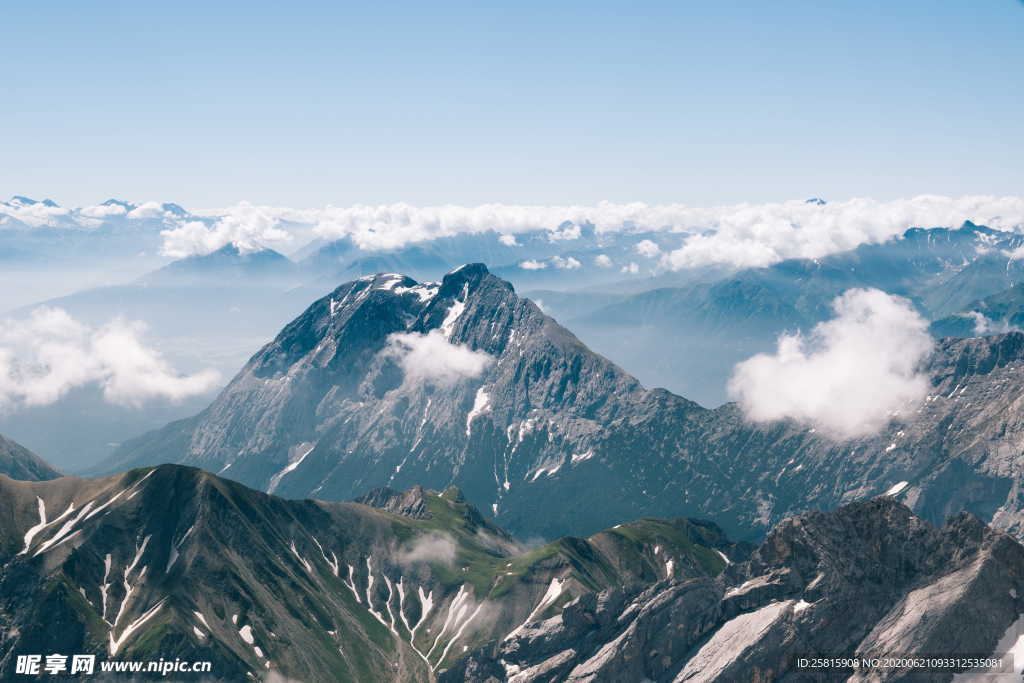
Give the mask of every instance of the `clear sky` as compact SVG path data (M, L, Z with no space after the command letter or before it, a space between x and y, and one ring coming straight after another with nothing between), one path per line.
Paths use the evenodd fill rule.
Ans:
M5 4L0 45L0 195L48 196L65 205L91 204L113 196L134 200L176 201L193 208L224 206L241 200L298 207L403 201L418 204L504 202L558 204L610 201L683 202L699 205L821 196L832 198L1024 192L1024 4L1018 0L944 0L814 1L536 2L521 0L513 3L53 2Z

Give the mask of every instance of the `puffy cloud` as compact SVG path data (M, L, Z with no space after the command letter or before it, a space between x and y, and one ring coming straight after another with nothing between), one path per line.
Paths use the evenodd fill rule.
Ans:
M577 259L571 256L567 257L555 256L550 259L550 264L558 269L567 270L574 270L582 267L582 263ZM532 271L541 270L549 268L549 262L531 259L518 263L520 269Z
M127 214L128 210L123 204L110 204L91 206L79 209L79 214L85 217L101 219L113 216L122 216Z
M899 235L910 227L959 227L967 219L1001 229L1015 230L1024 226L1024 197L973 196L956 198L926 195L910 199L881 202L869 198L824 204L793 201L760 205L741 205L708 210L703 228L693 222L689 223L698 233L687 238L682 247L663 257L663 265L675 269L719 263L741 266L763 266L788 258L817 258L868 243L880 243Z
M419 333L394 333L388 337L387 345L382 353L396 359L404 373L404 382L408 384L428 382L441 387L453 385L461 380L478 376L490 365L493 359L488 353L471 350L468 346L450 343L440 330L434 329L425 334Z
M515 235L508 234L504 234L499 237L499 242L507 246L511 247L515 247L520 246L517 240Z
M160 218L164 217L164 210L162 206L159 202L151 201L142 204L136 207L127 213L128 218L136 220L142 220Z
M906 300L875 289L852 289L833 300L834 319L817 324L808 336L784 334L779 337L775 354L759 354L737 365L729 383L729 392L738 402L749 419L760 422L789 418L818 428L834 438L843 439L870 435L882 428L896 411L904 410L924 397L928 390L928 379L919 369L933 347L927 323Z
M552 258L552 262L556 268L566 270L572 270L580 268L582 265L580 261L573 257L562 257L556 256Z
M9 409L14 407L52 404L74 388L92 384L100 385L105 399L116 404L138 406L148 399L163 398L175 401L213 389L220 381L219 374L211 370L185 376L175 372L158 352L145 346L140 339L143 329L142 324L116 320L105 326L93 328L78 322L62 309L44 308L35 309L26 320L6 320L0 335L0 406Z
M646 258L653 258L659 255L661 252L659 245L651 240L646 239L639 242L634 246L637 253Z
M609 268L613 266L612 260L605 254L600 254L595 257L594 262L596 265L602 268Z
M569 224L557 230L550 231L548 236L550 241L568 241L577 240L582 237L582 232L580 226L575 224Z
M31 228L56 227L66 225L71 217L71 210L57 206L51 206L38 202L33 204L21 203L0 204L0 218L8 217Z
M210 225L202 221L189 221L177 227L160 232L163 238L162 253L173 258L182 258L190 255L211 253L229 244L233 244L242 252L256 251L268 247L285 245L293 240L293 236L281 223L281 218L274 212L265 208L243 203L233 208Z
M980 312L976 311L971 311L963 315L974 322L974 327L973 331L974 335L979 337L1020 331L1020 329L1010 323L1006 320L992 320Z
M670 231L690 234L682 248L665 255L665 265L677 268L714 263L761 265L792 257L818 257L865 243L883 241L912 227L959 227L966 219L1003 229L1024 227L1024 197L967 196L958 198L924 196L886 202L864 199L818 204L800 200L756 205L748 204L713 207L693 207L681 204L650 205L643 203L616 204L605 201L592 206L525 206L490 204L471 207L453 205L422 207L400 204L376 206L331 207L304 211L276 209L287 220L315 222L318 235L327 238L350 237L364 249L392 248L415 242L467 232L497 231L505 235L536 229L548 229L550 238L574 238L580 225L593 225L597 232L634 231Z
M620 269L620 272L627 274L638 274L640 271L639 265L635 262L631 262Z
M543 262L535 260L527 260L520 262L519 267L525 270L541 270L547 268L547 264Z
M452 537L447 534L439 532L433 532L420 536L401 548L398 553L396 559L399 564L407 568L411 568L420 563L434 563L450 567L454 565L457 552L457 547Z

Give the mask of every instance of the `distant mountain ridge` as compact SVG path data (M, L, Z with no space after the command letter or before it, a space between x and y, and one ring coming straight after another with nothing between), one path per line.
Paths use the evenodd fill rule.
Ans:
M1024 262L1011 256L1024 242L1024 236L966 222L961 228L911 228L898 238L815 259L791 259L766 267L744 269L687 284L658 287L626 297L602 307L589 306L587 293L576 293L579 303L570 300L552 310L592 348L630 369L644 382L660 382L708 407L726 402L726 383L734 364L756 353L771 350L779 333L805 330L830 317L832 299L851 288L874 288L910 299L926 319L937 320L959 312L970 303L1024 281Z
M245 278L279 278L294 277L298 274L296 265L287 257L272 249L242 250L234 243L230 243L209 254L192 256L177 260L142 279L147 282L175 281L182 278L200 280L209 278L220 279L227 277L241 280Z
M59 472L33 453L19 444L0 435L0 473L13 479L35 481L54 479L63 475Z

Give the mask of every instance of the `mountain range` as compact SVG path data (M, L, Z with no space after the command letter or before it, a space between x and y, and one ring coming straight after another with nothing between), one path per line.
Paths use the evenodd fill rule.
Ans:
M649 516L709 518L738 540L758 540L781 519L812 509L828 509L890 491L928 521L939 524L950 514L967 511L1017 535L1022 532L1021 475L1016 465L1022 428L1019 418L1024 335L1016 333L977 339L943 341L928 362L929 395L917 409L895 415L878 435L840 442L793 422L750 423L734 403L711 410L662 389L650 389L584 344L478 263L454 270L439 283L420 284L402 275L380 275L349 282L313 304L255 356L205 411L124 444L99 472L170 462L196 466L285 497L349 500L374 487L459 486L468 500L518 536L588 535L621 521Z
M208 680L260 680L272 675L305 681L664 681L817 680L819 675L798 670L798 657L815 652L875 657L932 655L985 658L1006 652L1023 632L1024 546L964 513L935 529L889 495L788 519L771 531L760 547L731 543L714 524L685 519L626 522L585 539L569 537L527 548L468 505L459 491L377 489L352 504L284 500L192 468L165 465L98 479L19 482L0 475L0 676L11 679L17 653L94 653L99 660L210 661ZM868 674L848 670L852 680L903 680L915 672L899 667ZM930 674L927 680L950 680L949 668Z
M831 301L849 288L874 288L909 299L926 319L936 321L936 336L976 336L970 311L977 300L1008 290L1024 279L1024 262L1014 255L1024 242L1023 236L967 222L959 228L909 229L899 238L815 259L790 259L767 267L743 269L732 273L710 273L689 283L648 287L643 291L595 306L606 294L586 291L543 297L551 313L563 321L592 348L631 370L641 381L658 383L712 407L727 401L726 382L735 364L757 353L771 350L780 333L806 330L831 316Z
M986 659L1024 641L1024 507L1020 499L1024 333L941 339L923 367L930 389L921 404L895 413L877 435L839 441L798 422L751 423L734 403L711 409L661 388L651 388L588 346L482 264L468 264L427 283L394 272L359 277L320 297L265 345L203 411L125 443L87 479L66 477L14 442L0 444L0 678L9 677L21 652L90 652L102 659L182 659L211 661L214 679L450 681L667 681L820 680L824 673L799 669L798 661L813 652L870 657L949 655ZM801 270L792 264L781 282L812 280L772 300L767 276L685 286L716 306L699 308L709 335L731 328L708 311L732 310L736 336L766 334L774 318L824 315L816 303L849 285L870 281L842 270ZM944 266L932 257L947 248L946 262L998 240L980 229L908 236L928 252L914 266L935 279L929 292L875 279L951 321L981 310L988 321L1012 321L1016 290L970 297L935 293L971 265ZM293 262L277 254L250 256L231 249L160 273L151 284L217 281L219 272L292 272ZM952 680L951 672L845 670L848 680Z
M940 336L973 336L1014 330L997 312L1013 304L1021 262L1012 256L1022 243L1018 235L967 222L959 228L910 229L898 238L817 259L793 259L763 268L698 267L664 271L658 258L679 246L687 235L673 232L598 232L593 225L565 223L554 230L535 230L509 235L493 230L448 236L393 248L365 249L351 239L317 240L289 254L228 244L211 253L167 263L159 255L161 233L187 220L212 225L217 219L192 215L177 205L143 206L111 199L99 208L114 212L85 226L73 210L65 216L70 223L39 229L22 226L0 232L0 252L13 256L21 250L44 256L50 253L62 264L58 274L51 270L31 289L20 285L41 259L12 262L11 283L0 297L38 293L9 315L19 320L41 305L61 308L83 323L101 327L117 316L146 325L146 336L177 371L189 373L211 368L232 377L255 351L314 300L335 289L338 282L383 271L400 272L421 280L438 277L457 263L480 259L496 265L491 270L536 301L543 311L567 325L580 340L648 386L661 386L710 408L727 401L726 383L735 364L757 353L771 350L780 332L807 331L829 316L832 298L851 287L873 287L910 298ZM0 416L0 429L69 471L84 471L112 453L118 444L168 421L192 415L212 398L202 395L177 404L153 400L142 410L126 410L97 401L92 390L76 390L55 404L29 407ZM111 259L103 286L71 287L77 269L105 264L82 259L98 251ZM74 423L75 448L69 448L66 421ZM1005 298L989 309L984 297ZM7 202L21 206L30 199Z
M444 492L376 490L363 499L372 504L281 500L192 468L167 466L91 480L65 478L43 483L16 482L0 475L4 512L0 528L0 677L10 678L15 652L92 652L103 658L210 660L216 680L248 680L275 671L297 680L427 680L459 659L471 647L501 640L574 598L612 587L719 574L729 555L740 557L750 549L729 543L714 525L684 520L634 522L586 539L570 538L529 549L484 519L454 488Z

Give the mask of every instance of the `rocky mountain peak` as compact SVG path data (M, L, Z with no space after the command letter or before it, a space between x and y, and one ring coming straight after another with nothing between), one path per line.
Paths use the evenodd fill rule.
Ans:
M360 497L356 498L355 502L365 504L378 509L384 510L413 519L430 519L431 515L427 507L426 496L424 489L418 485L407 491L400 491L387 487L377 488Z

